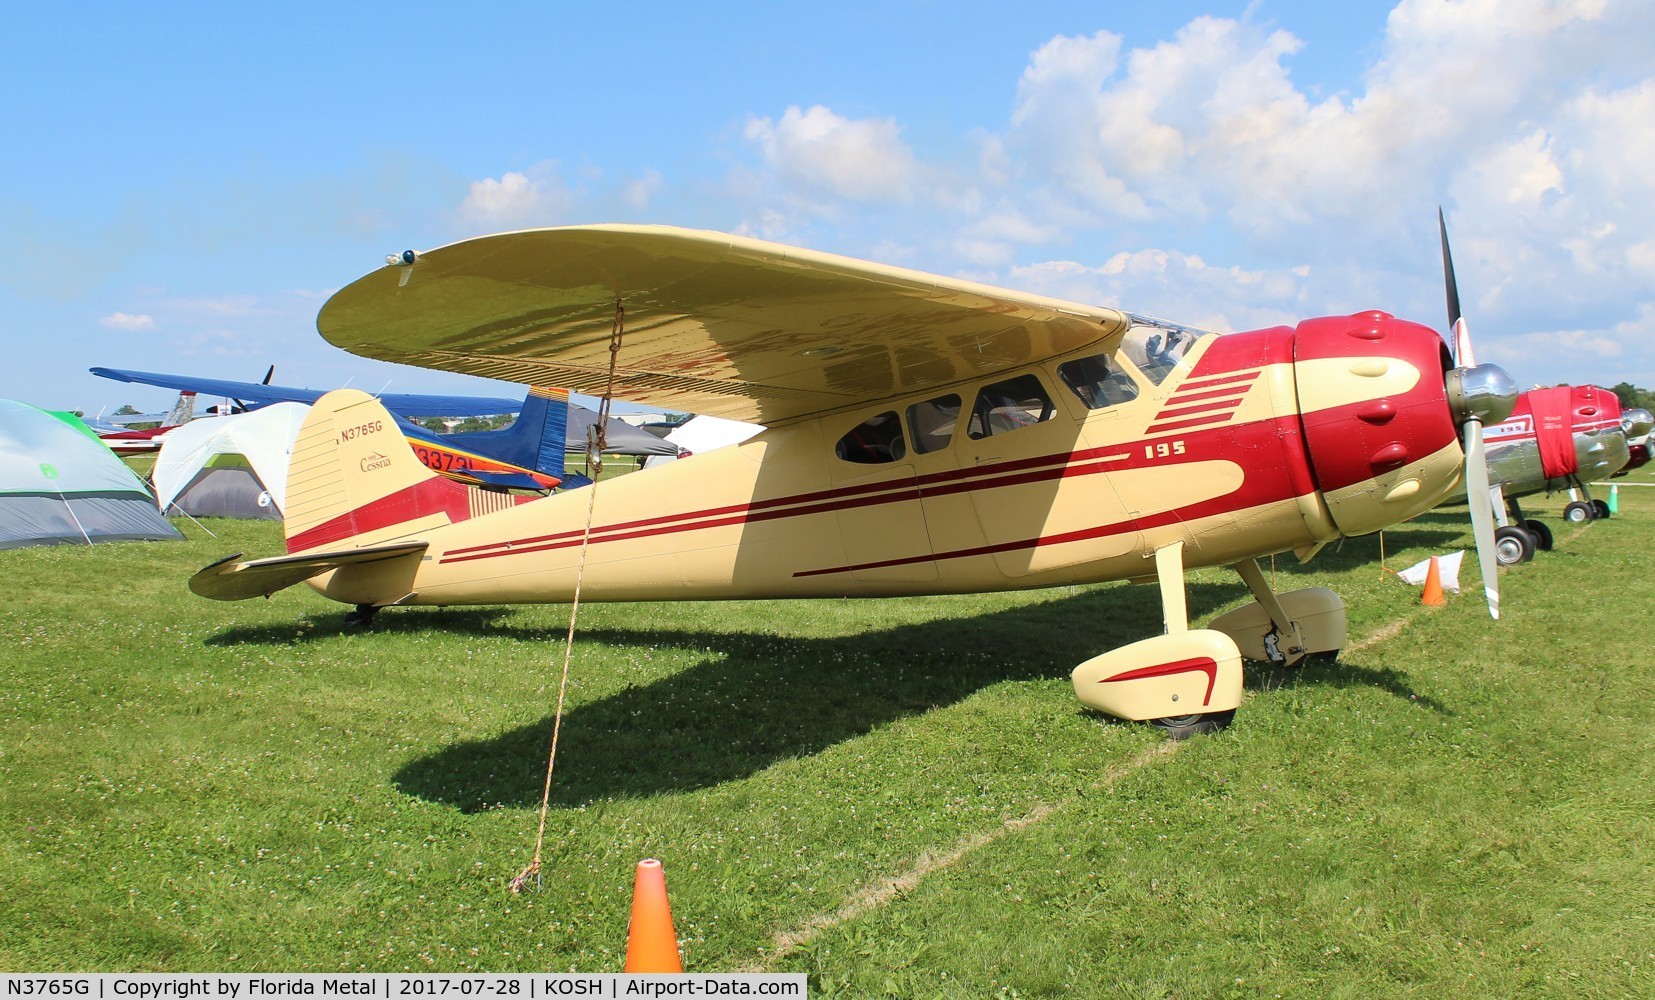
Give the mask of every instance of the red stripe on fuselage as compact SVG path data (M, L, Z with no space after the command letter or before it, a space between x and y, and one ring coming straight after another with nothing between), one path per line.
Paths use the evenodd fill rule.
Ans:
M1174 419L1200 413L1212 414L1219 410L1225 415L1238 409L1243 397L1236 396L1221 401L1204 403L1191 406L1183 406L1163 408L1157 415L1156 420Z
M1144 455L1144 441L1005 463L979 470L955 471L840 490L829 490L759 502L688 512L594 528L589 541L595 545L898 502L911 502L929 497L1026 485L1076 476L1214 460L1233 461L1237 452L1275 448L1297 434L1297 419L1288 417L1246 424L1188 438L1186 454L1176 463ZM1293 489L1308 483L1308 474L1281 476L1279 467L1244 476L1242 486L1230 495L1141 518L1059 534L1014 540L971 549L909 557L884 562L801 571L796 576L813 576L915 562L951 559L1092 539L1266 504L1295 496ZM444 564L574 547L581 544L581 529L454 549L439 558Z

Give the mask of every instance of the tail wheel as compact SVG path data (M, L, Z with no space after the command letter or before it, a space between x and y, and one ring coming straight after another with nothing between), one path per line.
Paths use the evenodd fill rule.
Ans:
M1595 511L1589 503L1574 500L1565 506L1563 513L1565 521L1577 524L1592 520L1595 516Z
M1235 709L1222 712L1158 718L1150 720L1151 724L1165 731L1166 735L1175 740L1182 740L1199 733L1217 732L1229 726L1235 715Z
M1497 529L1495 533L1495 551L1496 561L1502 566L1512 566L1532 559L1535 549L1535 538L1526 529L1513 526L1505 526Z
M1549 527L1544 523L1534 519L1527 519L1522 522L1522 527L1534 537L1537 549L1541 551L1550 551L1553 547L1553 536Z

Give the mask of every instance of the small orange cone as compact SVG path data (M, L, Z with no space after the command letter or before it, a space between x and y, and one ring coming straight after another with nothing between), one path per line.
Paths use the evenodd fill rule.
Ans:
M628 973L679 973L683 971L667 895L663 867L659 860L647 859L639 862L636 872L633 904L628 933L627 951L624 971Z
M1422 604L1426 606L1439 607L1447 605L1441 585L1440 572L1438 557L1431 556L1422 597Z

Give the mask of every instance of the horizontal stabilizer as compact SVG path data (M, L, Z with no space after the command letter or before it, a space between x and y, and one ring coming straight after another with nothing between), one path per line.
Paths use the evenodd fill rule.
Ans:
M543 492L547 489L542 483L526 472L500 472L475 469L464 469L448 472L450 476L460 481L482 486Z
M189 587L197 596L226 601L242 600L260 596L264 597L328 571L342 567L375 562L423 553L428 543L419 540L337 551L268 558L238 563L239 554L230 556L206 567L190 578Z

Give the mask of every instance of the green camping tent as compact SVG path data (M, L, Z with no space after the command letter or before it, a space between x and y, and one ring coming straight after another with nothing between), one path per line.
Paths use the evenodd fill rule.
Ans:
M153 497L136 475L72 415L56 415L16 401L0 399L0 549L53 544L89 544L109 541L181 539L180 534L158 511Z

